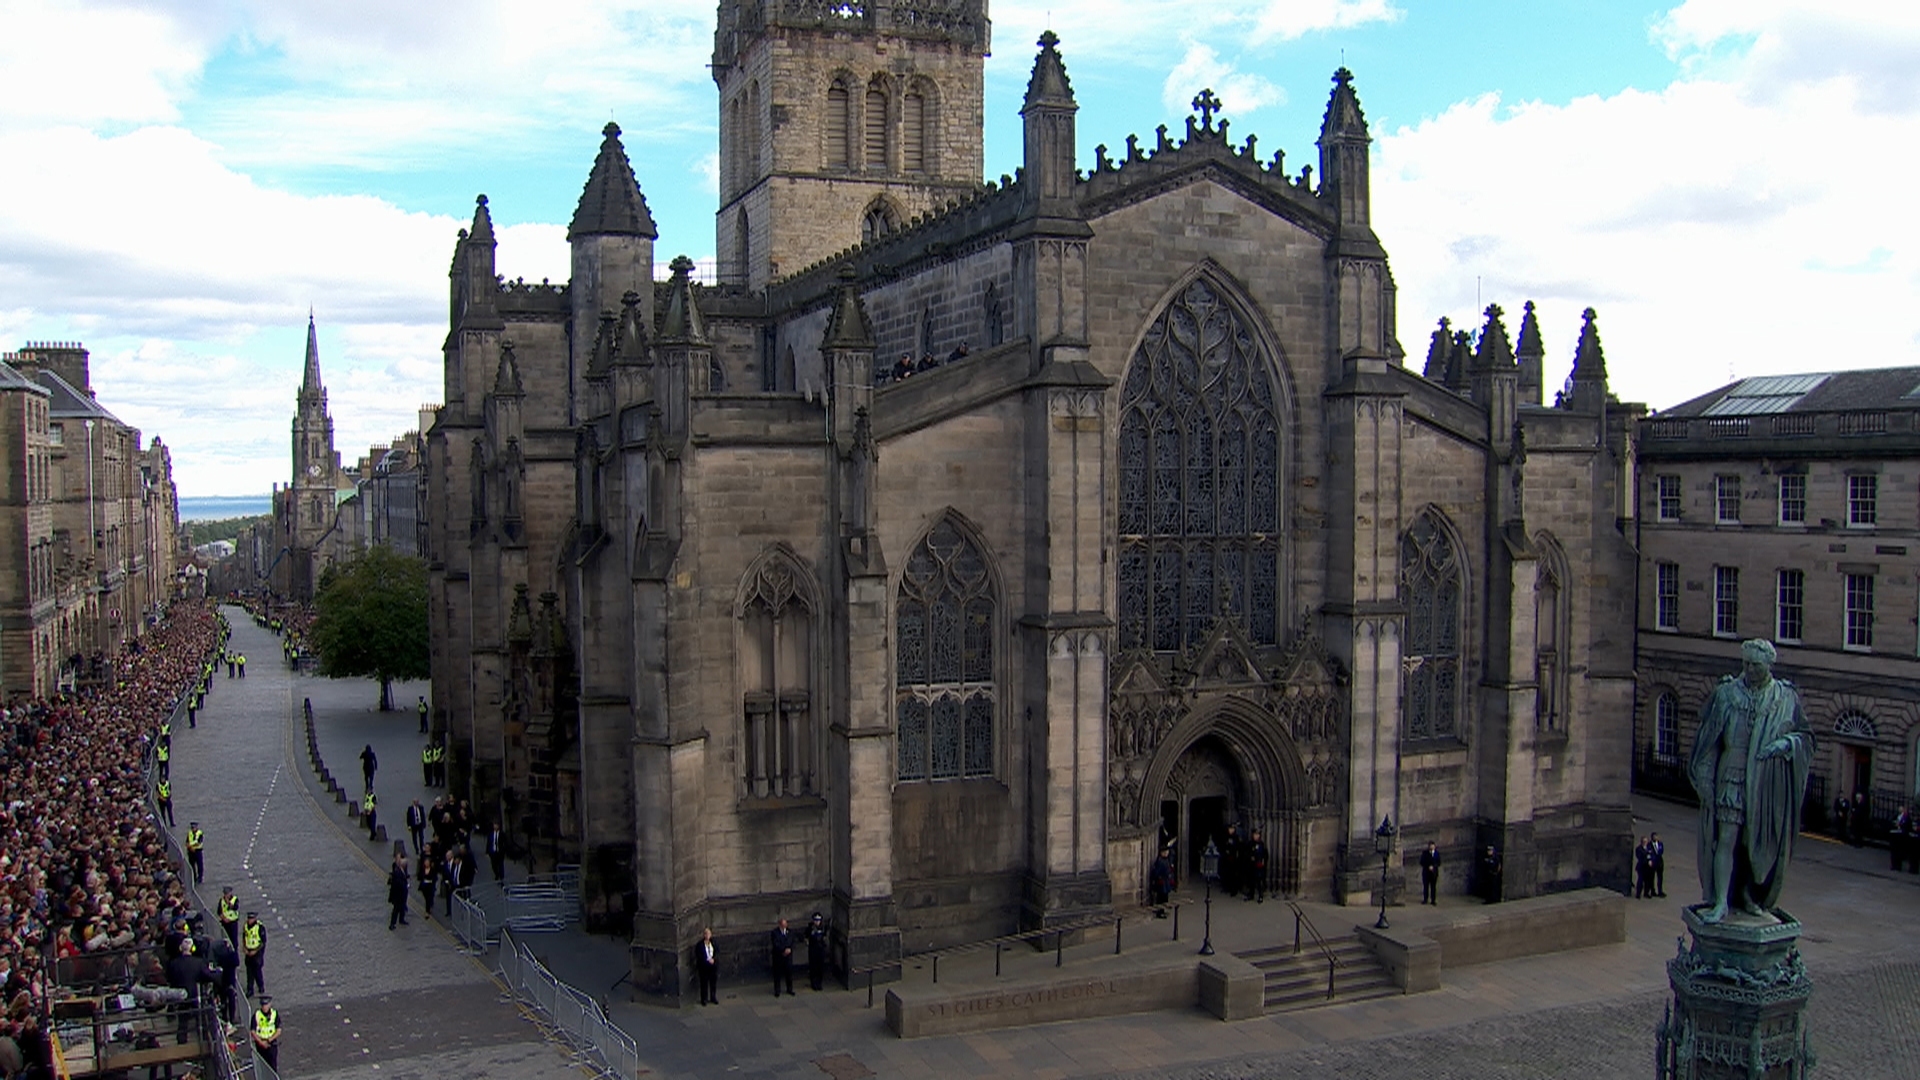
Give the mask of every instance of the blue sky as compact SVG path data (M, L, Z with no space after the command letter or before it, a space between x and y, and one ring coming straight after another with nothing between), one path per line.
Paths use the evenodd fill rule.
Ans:
M707 74L714 10L700 3L489 0L153 0L138 4L0 0L0 322L0 345L78 338L94 349L94 383L104 405L171 445L184 494L256 493L288 475L288 432L309 305L316 311L339 445L348 458L413 426L415 408L438 400L447 257L478 191L490 195L507 277L564 277L564 228L607 119L618 120L661 231L659 256L713 254L715 94ZM1474 324L1484 302L1541 304L1552 382L1565 375L1583 306L1597 307L1617 392L1659 408L1744 374L1917 362L1920 214L1903 185L1905 148L1920 142L1920 17L1910 4L1822 4L1798 0L1671 0L1661 3L1374 0L1036 0L993 3L985 134L989 176L1018 165L1018 107L1039 30L1057 31L1079 100L1080 162L1164 123L1177 133L1196 90L1214 88L1236 135L1309 164L1332 69L1352 67L1373 132L1375 217L1400 289L1399 338L1417 359L1436 317Z

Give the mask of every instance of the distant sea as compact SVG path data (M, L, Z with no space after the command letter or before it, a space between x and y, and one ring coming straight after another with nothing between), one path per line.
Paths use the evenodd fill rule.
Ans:
M268 515L271 511L271 496L266 494L242 496L180 497L179 502L179 515L181 520L220 520L241 517Z

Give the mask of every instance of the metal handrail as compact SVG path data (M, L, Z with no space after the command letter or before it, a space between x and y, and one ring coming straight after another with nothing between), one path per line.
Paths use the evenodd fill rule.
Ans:
M875 972L898 967L909 959L931 961L932 981L938 983L938 964L941 957L961 954L991 947L995 949L995 976L1001 976L1003 950L1010 945L1054 935L1056 968L1064 965L1063 943L1066 934L1113 925L1115 938L1114 954L1122 953L1122 931L1124 915L1096 917L1078 922L1043 928L982 940L849 970L846 974L849 989L859 975L867 975L868 1008L873 1005Z
M1340 962L1305 911L1297 901L1289 899L1285 901L1294 914L1296 922L1293 954L1298 955L1302 947L1301 931L1303 927L1313 943L1321 952L1328 962L1328 979L1327 998L1332 999L1335 994L1335 973Z

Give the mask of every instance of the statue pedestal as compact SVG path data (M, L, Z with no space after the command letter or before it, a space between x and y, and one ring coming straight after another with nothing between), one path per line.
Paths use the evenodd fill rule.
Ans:
M1732 913L1720 924L1705 923L1691 906L1682 913L1692 939L1667 965L1673 997L1659 1029L1658 1078L1670 1080L1805 1080L1815 1063L1808 1039L1803 1011L1813 989L1797 948L1801 925L1783 910L1762 917Z

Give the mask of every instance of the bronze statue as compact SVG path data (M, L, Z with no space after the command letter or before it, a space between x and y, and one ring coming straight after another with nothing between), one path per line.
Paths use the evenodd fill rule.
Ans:
M1704 712L1688 766L1689 778L1700 800L1699 870L1704 896L1700 919L1708 924L1723 921L1731 907L1749 916L1767 915L1778 901L1800 821L1814 744L1793 685L1772 678L1771 667L1778 655L1772 643L1757 639L1742 643L1742 675L1725 677L1716 688Z

